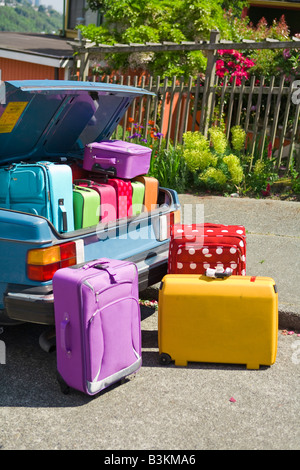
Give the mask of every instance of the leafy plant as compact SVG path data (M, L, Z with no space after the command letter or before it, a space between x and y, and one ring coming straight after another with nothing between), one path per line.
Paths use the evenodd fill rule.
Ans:
M271 76L276 76L278 82L282 73L286 75L288 82L290 75L295 76L300 75L299 49L287 49L282 51L282 49L255 49L251 51L245 51L244 55L250 59L253 63L250 71L252 75L260 76L264 76L267 84ZM274 20L270 26L265 18L261 18L256 27L251 23L248 17L242 18L238 18L232 14L229 9L225 14L231 29L231 40L239 42L243 39L247 39L255 41L264 41L267 39L275 39L281 41L291 41L290 31L283 14L279 20Z
M239 155L238 157L239 150L234 154L235 150L231 148L221 127L213 127L209 129L210 141L199 132L188 132L184 134L183 155L186 161L188 169L193 174L192 179L196 187L202 187L213 190L230 191L238 188L244 179L244 174Z
M197 172L205 170L208 166L216 166L217 162L217 157L211 153L209 145L209 141L199 132L195 132L187 131L183 136L184 139L183 156L186 162L188 168L190 172Z
M149 173L149 175L159 179L160 186L174 189L178 192L181 193L185 192L188 186L188 182L187 177L188 177L187 166L183 157L182 146L173 147L171 145L168 150L164 148L157 150L157 152L152 153L151 163Z
M275 169L276 158L273 158L271 143L266 139L262 153L260 156L260 144L261 136L258 135L251 155L249 146L252 143L248 143L245 153L241 158L244 170L245 178L243 192L248 193L254 193L260 196L270 196L272 183L278 179L278 173Z
M299 172L296 170L294 160L292 162L291 169L290 174L291 172L291 185L292 191L296 194L300 194L300 172Z
M177 43L188 41L208 40L212 29L218 29L224 38L230 39L230 27L227 20L224 16L224 8L230 3L219 0L86 0L90 9L101 11L103 18L102 26L96 27L94 25L78 26L84 37L97 44L130 43L144 43L148 42L159 43L165 41ZM201 51L176 51L176 52L117 54L107 54L105 58L110 68L117 70L137 69L141 68L156 76L164 77L181 76L194 76L205 71L207 62L206 55ZM247 1L238 0L233 2L233 13L240 15L240 9Z

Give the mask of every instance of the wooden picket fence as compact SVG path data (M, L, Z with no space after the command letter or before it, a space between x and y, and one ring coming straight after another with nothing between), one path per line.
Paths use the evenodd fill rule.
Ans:
M205 135L210 125L219 125L224 119L227 139L230 139L230 130L232 126L239 125L246 131L246 147L250 155L255 155L263 158L264 152L271 148L278 169L283 163L287 170L291 163L292 158L300 158L300 137L299 114L300 106L292 98L295 91L293 80L288 86L284 86L285 82L283 75L278 86L274 86L275 77L271 77L269 84L265 86L265 78L252 76L250 84L246 86L244 81L241 86L237 86L235 80L229 85L227 76L221 85L217 82L210 89L206 89L200 75L196 79L190 78L185 84L183 78L170 80L150 77L127 77L126 81L123 76L114 76L112 80L109 76L102 80L123 84L138 86L156 93L153 97L136 98L121 123L122 131L117 134L123 138L137 134L145 139L149 138L152 129L163 134L167 148L182 143L183 134L187 131L199 131ZM211 105L208 113L207 104L207 93L211 94ZM254 84L259 80L259 85Z
M232 81L227 77L220 83L216 73L216 64L217 50L232 49L240 50L251 49L294 49L300 46L298 37L288 42L277 41L251 42L245 40L240 43L235 43L220 41L218 31L211 31L210 42L186 43L181 44L165 43L161 44L100 46L73 44L74 51L81 57L80 64L79 78L83 80L98 80L136 86L152 91L153 97L136 98L121 122L122 129L118 128L118 136L124 139L130 135L138 134L145 139L158 132L162 134L168 148L171 144L175 147L182 142L185 131L199 131L207 136L209 127L218 124L224 119L226 127L226 135L230 139L230 131L233 125L240 125L246 132L246 151L253 156L262 158L267 149L272 149L272 156L276 158L276 167L284 166L288 170L294 157L300 171L300 104L299 81L292 79L288 82L284 77L271 77L266 84L265 77L251 77L250 84L243 81L241 85L237 85L236 78ZM108 52L127 52L177 50L203 50L207 55L207 67L204 80L200 75L195 78L190 77L187 81L180 77L172 79L148 76L128 76L116 75L105 78L91 75L91 60Z

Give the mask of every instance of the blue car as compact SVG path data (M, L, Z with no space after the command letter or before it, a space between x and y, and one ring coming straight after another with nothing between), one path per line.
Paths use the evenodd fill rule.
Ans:
M154 210L134 216L71 231L58 231L48 217L6 206L6 185L0 185L0 325L24 322L54 325L54 300L52 288L52 274L63 266L65 258L73 266L103 257L133 261L138 266L140 291L158 282L166 275L169 246L170 225L180 221L180 204L175 190L159 187L158 205ZM31 80L2 82L0 88L0 169L4 174L11 166L24 162L38 162L43 161L66 164L76 159L82 162L85 145L109 139L135 97L153 94L140 88L110 84L68 81ZM86 106L90 102L96 106Z

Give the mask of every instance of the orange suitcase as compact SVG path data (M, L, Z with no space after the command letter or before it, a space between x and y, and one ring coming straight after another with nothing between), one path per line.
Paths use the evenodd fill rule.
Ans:
M154 209L156 208L157 204L159 187L159 183L157 179L153 177L147 176L139 176L135 178L134 177L133 181L139 181L143 183L145 187L144 204L144 210L149 212Z

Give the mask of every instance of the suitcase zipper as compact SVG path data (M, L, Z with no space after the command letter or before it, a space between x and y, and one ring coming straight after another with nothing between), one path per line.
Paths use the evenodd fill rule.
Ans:
M127 296L129 297L124 297L117 300L115 300L106 305L105 306L104 308L107 308L116 303L120 302L124 300L133 300L139 305L138 301L133 297L131 297ZM93 314L89 320L88 319L88 323L91 323L97 314L100 313L103 308L101 309L102 308L98 308ZM96 293L95 295L97 296L103 293L110 288L112 288L116 286L111 286L108 288L103 290ZM129 281L125 282L117 285L119 285L127 283L131 283L131 281ZM98 300L96 300L97 302L98 304Z

